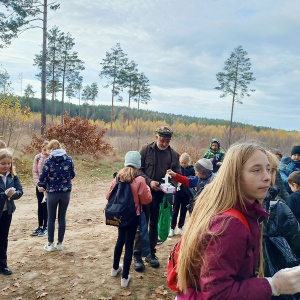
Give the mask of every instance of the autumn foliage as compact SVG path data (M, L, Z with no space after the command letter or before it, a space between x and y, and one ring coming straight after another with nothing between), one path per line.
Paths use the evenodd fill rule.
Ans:
M58 139L63 144L68 154L73 155L90 155L95 158L112 153L113 147L109 144L103 141L103 138L107 129L101 129L96 125L92 125L88 120L83 117L75 117L73 120L68 114L64 114L64 124L51 126L45 129L44 135L40 137L33 135L31 143L24 150L25 153L34 153L41 150L41 146L44 140Z

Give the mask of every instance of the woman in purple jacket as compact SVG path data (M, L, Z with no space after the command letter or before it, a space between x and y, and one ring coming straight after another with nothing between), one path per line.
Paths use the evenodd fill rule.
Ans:
M230 148L215 180L205 188L198 198L180 248L177 271L178 275L178 286L180 291L177 296L178 300L184 299L193 300L223 300L227 299L234 300L246 299L251 300L270 300L272 295L287 294L293 294L300 291L300 267L280 270L271 278L263 278L263 260L261 248L261 235L260 224L269 215L260 205L261 201L265 198L270 185L270 165L264 149L257 145L245 143L235 145ZM243 214L248 224L249 229L236 217L220 214L232 208ZM257 266L260 259L260 267Z

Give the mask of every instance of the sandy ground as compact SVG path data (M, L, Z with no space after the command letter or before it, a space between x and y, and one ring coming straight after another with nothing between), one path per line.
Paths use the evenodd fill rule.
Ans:
M168 299L175 299L174 294L166 287L166 267L168 254L178 240L178 235L166 241L158 247L157 255L161 265L159 269L154 269L146 264L146 270L142 273L135 272L132 265L130 274L132 279L127 288L120 288L120 276L114 278L110 277L110 270L112 266L114 245L117 237L117 228L104 225L104 215L103 210L106 203L105 197L110 181L96 181L92 182L74 178L73 189L67 215L67 225L63 251L46 252L43 248L48 237L33 237L29 235L37 226L37 201L35 197L35 188L33 184L23 184L24 194L22 198L16 202L17 209L14 214L9 236L8 259L8 265L14 273L10 276L0 275L0 300L11 299L19 300L44 298L45 299Z

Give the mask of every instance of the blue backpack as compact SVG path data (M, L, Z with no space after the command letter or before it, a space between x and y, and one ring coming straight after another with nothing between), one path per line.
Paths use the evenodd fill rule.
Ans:
M116 184L113 189L108 200L108 202L105 208L106 225L108 225L120 227L124 227L129 225L133 221L136 216L136 211L135 204L131 190L130 183L123 182L119 181L116 176Z

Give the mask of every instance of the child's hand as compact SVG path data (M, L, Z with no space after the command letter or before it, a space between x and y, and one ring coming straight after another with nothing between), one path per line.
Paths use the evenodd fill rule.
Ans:
M171 177L175 177L176 175L176 173L170 169L168 169L167 172L167 174L171 176Z
M38 187L38 191L40 192L44 192L46 190L42 187Z
M14 194L16 189L14 187L10 187L12 188L9 188L5 190L5 194L9 197L12 197Z

